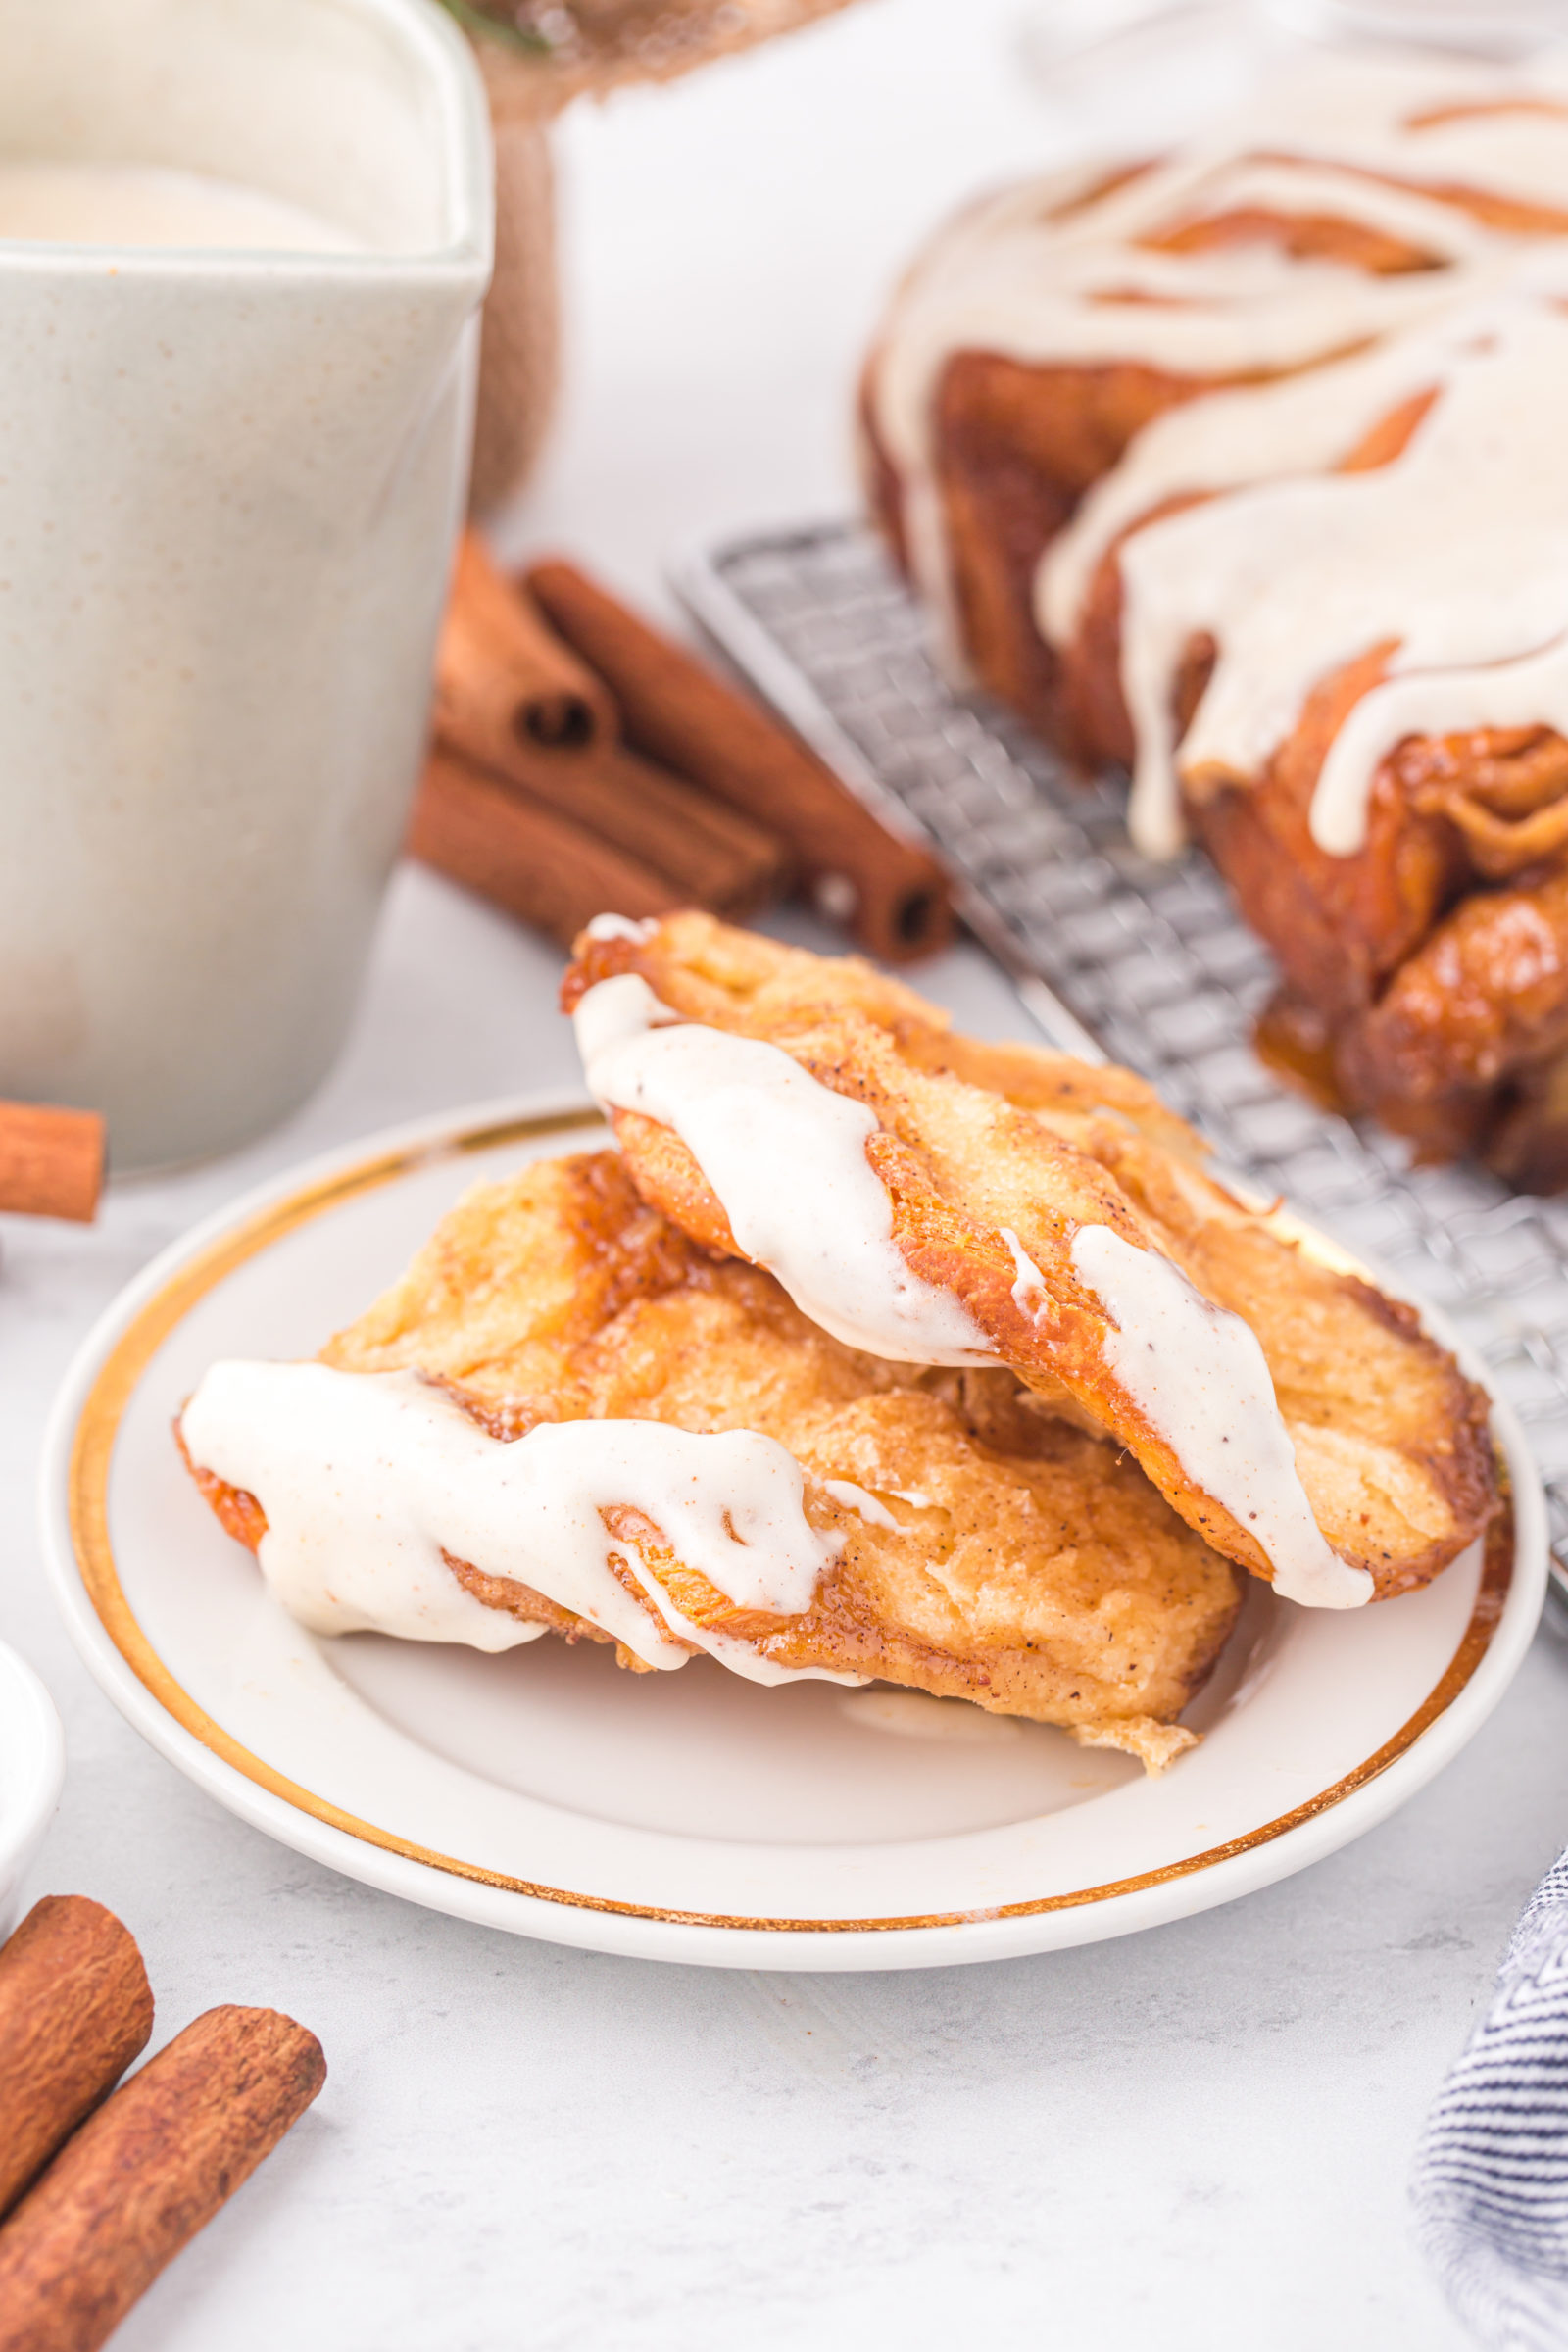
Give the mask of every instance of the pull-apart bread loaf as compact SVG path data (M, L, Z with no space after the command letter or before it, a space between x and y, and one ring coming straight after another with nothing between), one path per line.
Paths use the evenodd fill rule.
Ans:
M310 1365L216 1365L181 1415L180 1444L224 1526L255 1549L284 1603L318 1631L366 1627L499 1650L546 1631L618 1643L623 1665L667 1669L704 1650L752 1681L875 1677L1068 1729L1081 1742L1123 1748L1156 1770L1194 1740L1175 1720L1210 1668L1239 1609L1238 1573L1173 1513L1133 1462L1048 1413L1002 1368L932 1372L858 1353L810 1325L768 1275L702 1248L637 1197L623 1161L610 1152L540 1162L461 1201L400 1282Z
M1298 1243L1278 1219L1243 1203L1205 1172L1200 1141L1133 1075L1023 1045L989 1046L952 1034L935 1007L858 961L822 959L692 913L637 925L601 920L580 941L565 986L592 1089L610 1115L641 1197L707 1250L765 1266L812 1322L865 1355L925 1365L1004 1365L1054 1412L1127 1448L1179 1514L1219 1551L1309 1605L1350 1606L1425 1584L1476 1538L1494 1510L1497 1491L1484 1397L1407 1308Z
M897 555L941 618L955 660L1085 763L1133 769L1132 836L1153 858L1198 834L1281 964L1286 989L1274 1032L1352 1108L1374 1110L1435 1156L1474 1151L1520 1184L1551 1190L1568 1180L1568 458L1560 389L1568 377L1568 84L1448 60L1325 57L1173 156L1059 175L975 205L921 257L897 295L864 376L863 422L872 502Z

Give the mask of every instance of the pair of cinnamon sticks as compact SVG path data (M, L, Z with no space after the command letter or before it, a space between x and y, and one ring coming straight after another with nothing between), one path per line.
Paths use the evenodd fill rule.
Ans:
M222 2006L201 2015L118 2090L113 2086L150 2038L155 2008L136 1942L113 1913L82 1897L47 1897L37 1903L0 1953L0 2352L95 2352L164 2268L244 2181L315 2098L325 2080L325 2061L315 2035L274 2010Z
M953 923L944 876L926 852L886 828L803 743L565 562L538 563L516 583L503 577L472 531L462 544L438 662L434 742L410 836L413 854L567 945L593 915L610 909L637 919L696 905L736 919L799 885L874 955L902 961L945 944Z

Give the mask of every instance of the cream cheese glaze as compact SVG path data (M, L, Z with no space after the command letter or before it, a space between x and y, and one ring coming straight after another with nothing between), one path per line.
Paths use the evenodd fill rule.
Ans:
M1400 735L1517 723L1562 726L1568 706L1557 649L1568 633L1567 499L1557 389L1568 366L1568 268L1547 242L1478 220L1451 197L1463 188L1568 214L1568 91L1543 64L1535 80L1455 60L1370 56L1327 59L1257 97L1200 143L1097 194L1085 172L1011 191L963 215L917 265L897 302L869 381L875 425L903 485L910 569L941 612L947 603L945 530L936 466L935 404L949 360L970 349L1034 365L1132 362L1176 375L1278 377L1199 396L1140 432L1045 556L1036 598L1042 634L1059 645L1073 637L1096 565L1116 535L1168 498L1206 493L1208 503L1142 528L1123 547L1123 683L1140 749L1130 826L1146 854L1170 856L1183 840L1178 783L1250 778L1298 722L1308 691L1345 662L1391 644L1396 682L1365 699L1325 764L1310 813L1314 839L1335 856L1360 848L1372 776ZM1431 266L1392 274L1294 257L1265 239L1175 253L1153 242L1188 222L1249 212L1348 220L1417 246ZM1395 407L1429 387L1439 395L1403 454L1390 466L1324 479ZM1188 641L1204 630L1217 640L1219 661L1179 752L1172 741L1171 691Z
M851 1481L839 1479L823 1480L824 1490L844 1507L854 1511L868 1522L895 1533L899 1531L899 1522L877 1496Z
M1438 736L1480 728L1549 726L1568 738L1568 633L1567 629L1539 651L1465 667L1424 666L1402 649L1390 679L1364 696L1352 709L1330 747L1314 790L1310 820L1314 840L1331 854L1350 855L1365 839L1371 781L1389 748L1411 735ZM1568 610L1562 610L1553 620L1568 621Z
M586 926L586 937L601 942L623 940L635 943L646 941L658 928L657 918L628 918L610 910L594 916Z
M1256 1539L1271 1564L1275 1591L1304 1606L1358 1606L1372 1598L1373 1579L1340 1559L1321 1534L1301 1484L1261 1346L1246 1322L1202 1297L1174 1263L1156 1251L1139 1249L1108 1227L1086 1226L1075 1233L1071 1252L1074 1269L1117 1325L1103 1351L1123 1390L1176 1455L1186 1475L1222 1504ZM1045 1279L1013 1231L1003 1229L1018 1276L1010 1293L1019 1312L1037 1322L1048 1298Z
M1016 1310L1038 1324L1048 1302L1049 1296L1044 1278L1038 1266L1024 1250L1016 1234L1009 1228L1000 1228L1001 1237L1007 1247L1013 1261L1016 1278L1009 1292Z
M745 1642L688 1621L649 1571L639 1579L676 1641L666 1640L610 1567L612 1553L637 1566L636 1545L607 1530L604 1511L631 1507L651 1521L685 1566L699 1571L738 1605L786 1616L803 1613L843 1544L807 1521L802 1465L775 1440L747 1430L702 1435L653 1421L594 1420L542 1424L512 1444L492 1438L447 1395L411 1372L349 1374L319 1364L230 1361L212 1366L183 1410L180 1433L194 1464L255 1496L269 1519L258 1556L267 1583L298 1621L323 1635L365 1630L499 1651L535 1639L545 1629L484 1605L459 1582L443 1554L527 1586L612 1635L650 1667L672 1670L687 1662L687 1641L748 1680L770 1684L806 1678L857 1683L860 1678L778 1666Z
M1156 1434L1170 1446L1188 1478L1218 1501L1257 1541L1272 1568L1275 1592L1309 1607L1346 1608L1367 1604L1375 1590L1371 1575L1343 1561L1322 1535L1303 1488L1261 1346L1248 1323L1204 1298L1173 1262L1157 1252L1140 1249L1106 1226L1083 1226L1073 1236L1073 1268L1118 1327L1104 1344L1104 1353L1122 1387Z
M1122 678L1138 738L1132 826L1140 846L1157 853L1180 845L1177 776L1250 778L1293 729L1312 686L1374 647L1387 645L1397 685L1364 698L1332 747L1315 787L1310 828L1322 848L1345 855L1362 846L1371 782L1381 760L1401 736L1518 722L1568 726L1568 467L1564 467L1560 386L1568 379L1568 313L1524 293L1494 308L1448 362L1446 377L1400 458L1369 471L1268 482L1189 510L1135 535L1123 549ZM1185 646L1195 630L1214 635L1215 668L1177 752L1172 734L1172 689Z
M1295 474L1318 474L1343 464L1377 421L1413 394L1436 386L1454 343L1467 332L1445 320L1439 326L1276 381L1209 393L1157 416L1132 442L1117 466L1095 484L1041 560L1035 612L1043 636L1059 648L1075 637L1097 567L1119 535L1173 496L1217 493L1278 478L1287 463Z
M885 1359L935 1365L966 1365L993 1360L995 1351L958 1299L910 1271L893 1238L891 1201L865 1156L866 1142L879 1126L870 1108L822 1085L779 1047L680 1019L637 974L620 974L588 989L574 1012L578 1041L590 1089L603 1105L640 1113L672 1129L688 1148L724 1210L741 1252L772 1273L805 1314L842 1343Z

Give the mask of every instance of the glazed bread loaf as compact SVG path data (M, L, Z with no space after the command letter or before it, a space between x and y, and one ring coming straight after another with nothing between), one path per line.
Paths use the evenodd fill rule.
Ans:
M1568 88L1436 59L1325 59L1191 147L1159 161L1063 174L976 205L939 237L900 289L865 372L862 411L871 501L898 558L934 610L954 661L1084 764L1129 767L1133 840L1157 858L1200 837L1280 963L1286 995L1275 1019L1349 1108L1374 1110L1435 1156L1476 1152L1517 1182L1546 1190L1568 1181L1568 446L1559 417L1568 368Z

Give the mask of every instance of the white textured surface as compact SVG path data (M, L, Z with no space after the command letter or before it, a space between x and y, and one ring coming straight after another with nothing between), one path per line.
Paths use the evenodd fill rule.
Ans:
M367 1004L345 1060L310 1108L242 1160L116 1193L96 1232L7 1222L0 1264L0 1631L41 1669L68 1719L68 1791L30 1890L87 1891L119 1909L143 1942L159 1998L160 2038L217 2000L276 2002L321 2034L332 2074L318 2106L124 2326L116 2352L577 2352L989 2344L1207 2352L1457 2352L1462 2343L1408 2243L1403 2181L1420 2117L1483 1992L1521 1899L1568 1832L1568 1654L1548 1634L1475 1746L1398 1819L1336 1859L1247 1903L1125 1942L967 1971L810 1982L659 1968L518 1942L416 1911L327 1875L232 1821L134 1740L74 1663L46 1600L30 1524L33 1466L49 1392L93 1312L162 1242L267 1172L379 1124L490 1093L571 1082L575 1053L549 1006L557 957L426 876L406 874L396 891ZM843 504L842 405L860 326L897 257L951 195L1029 158L1034 118L1004 82L1008 5L876 0L835 24L662 95L629 98L568 126L582 300L572 417L515 543L567 543L646 594L669 540L738 518ZM1028 1034L1008 990L967 950L927 978L977 1029Z

